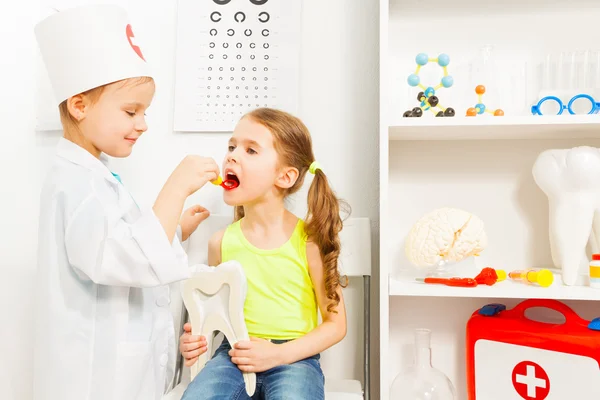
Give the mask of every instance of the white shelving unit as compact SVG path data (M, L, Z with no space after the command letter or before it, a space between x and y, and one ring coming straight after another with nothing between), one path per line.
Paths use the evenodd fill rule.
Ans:
M506 140L573 139L593 139L599 137L600 127L600 115L561 115L559 116L515 116L496 118L492 121L486 117L475 118L471 117L437 118L413 118L401 121L399 125L389 126L389 141L404 140Z
M556 275L557 282L552 286L548 288L544 288L525 285L508 281L499 283L492 286L484 286L480 285L473 288L465 288L451 287L443 285L433 285L416 282L411 282L407 280L390 279L389 286L389 296L416 296L443 297L498 298L510 299L515 298L550 298L560 300L600 300L600 290L585 286L581 287L564 287L560 281L560 276Z
M555 298L571 306L584 318L591 319L600 315L596 301L600 299L600 289L563 286L559 274L550 288L540 288L506 281L491 287L461 288L423 284L398 273L410 268L404 254L404 240L412 225L425 213L439 207L457 207L473 213L484 221L490 244L477 260L477 269L488 265L507 270L552 266L548 236L548 200L532 180L531 169L538 153L551 148L569 148L581 145L600 147L600 115L532 116L530 110L541 94L539 64L547 54L581 50L597 50L593 27L600 14L600 3L593 0L574 0L570 2L544 0L450 0L446 1L382 0L380 6L380 284L379 399L391 400L389 390L395 376L412 361L413 329L420 327L432 328L433 364L450 378L457 390L459 400L466 400L465 331L467 320L474 311L488 303L501 302L511 307L526 298ZM442 52L451 56L448 71L454 78L454 87L438 89L440 104L456 109L456 116L439 118L428 112L419 118L403 118L403 113L418 105L416 97L420 89L407 85L407 76L415 71L415 56L421 52L435 58ZM485 114L474 117L465 117L466 109L478 102L474 89L478 83L487 86L482 102L491 108L502 108L506 115L499 117ZM479 50L492 44L496 74L485 74L477 70ZM441 67L424 66L420 81L435 87L441 77ZM600 98L600 89L591 95Z

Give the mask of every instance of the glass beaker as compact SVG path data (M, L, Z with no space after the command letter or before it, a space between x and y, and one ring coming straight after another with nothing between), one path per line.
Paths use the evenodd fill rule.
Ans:
M428 329L417 329L415 332L415 361L412 367L408 371L397 375L392 384L390 394L390 400L457 400L456 391L452 383L446 375L432 366L431 359L431 349L430 345L431 331Z

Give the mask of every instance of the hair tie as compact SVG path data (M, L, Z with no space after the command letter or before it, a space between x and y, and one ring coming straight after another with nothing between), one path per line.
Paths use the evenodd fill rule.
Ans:
M321 170L321 168L320 164L316 161L313 161L309 167L309 172L314 175L315 174L317 170Z

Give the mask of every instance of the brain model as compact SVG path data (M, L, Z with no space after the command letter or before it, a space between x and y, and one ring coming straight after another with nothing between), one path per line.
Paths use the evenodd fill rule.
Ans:
M406 240L405 250L408 260L414 265L424 267L437 265L441 262L458 262L470 256L477 255L487 247L487 238L484 228L483 221L476 216L460 209L450 208L439 208L425 215L413 226Z

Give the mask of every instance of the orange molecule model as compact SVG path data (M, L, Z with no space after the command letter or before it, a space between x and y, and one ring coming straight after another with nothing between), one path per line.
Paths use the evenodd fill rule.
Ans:
M482 101L482 97L485 92L485 86L481 85L476 85L475 91L478 96L478 104L475 105L475 107L471 107L467 109L466 116L477 116L477 114L483 114L485 111L496 116L503 116L504 114L503 110L499 109L493 111L486 108L485 104Z

